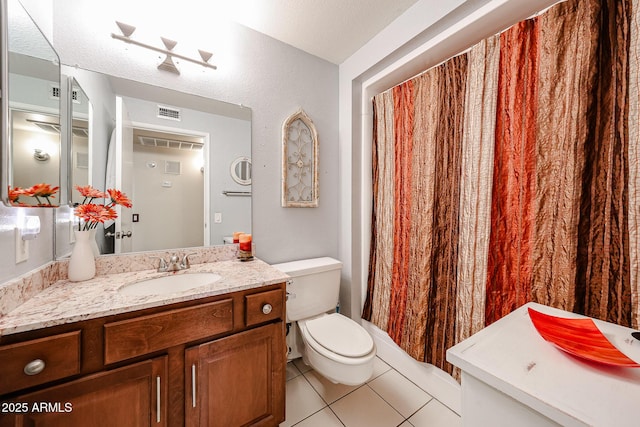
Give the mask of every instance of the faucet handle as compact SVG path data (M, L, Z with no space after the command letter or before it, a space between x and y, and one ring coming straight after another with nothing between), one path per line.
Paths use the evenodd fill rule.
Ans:
M164 258L157 256L152 256L149 258L154 259L159 259L159 264L157 270L158 272L162 272L167 271L167 264Z
M181 266L185 269L190 268L190 263L189 256L198 254L196 253L188 253L190 254L185 254L183 257Z

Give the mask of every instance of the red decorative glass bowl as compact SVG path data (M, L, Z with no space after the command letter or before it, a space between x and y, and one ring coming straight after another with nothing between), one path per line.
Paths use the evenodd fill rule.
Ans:
M632 367L640 367L640 363L633 360L618 350L602 333L597 327L591 318L581 318L577 319L567 318L562 318L542 313L528 307L529 314L534 326L542 337L564 351L577 357L611 366Z

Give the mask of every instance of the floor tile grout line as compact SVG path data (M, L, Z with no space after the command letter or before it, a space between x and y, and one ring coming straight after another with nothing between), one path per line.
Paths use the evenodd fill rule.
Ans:
M338 420L343 427L346 427L346 425L343 421L333 409L330 404L328 407L329 409L334 415Z
M434 401L439 403L450 411L455 415L459 417L461 416L455 411L429 393L409 378L404 375L391 365L378 356L377 357L389 368L372 378L371 378L361 385L348 392L334 401L330 403L321 395L308 378L306 374L310 372L315 372L315 375L321 375L311 368L304 372L291 361L298 374L288 379L287 382L301 375L303 376L306 382L310 385L312 389L325 405L318 410L297 422L292 427L315 415L323 410L327 408L331 411L343 426L347 427L331 406L363 387L365 385L386 403L397 413L404 419L402 423L407 422L411 425L414 425L408 420L427 405ZM394 371L421 390L429 397L428 401L410 415L406 417L394 406L389 402L372 387L370 383L391 371Z
M372 387L370 386L368 387L386 403L396 412L404 419L404 421L408 420L393 404L389 402ZM433 399L434 398L430 395L429 395L431 398L427 403Z
M306 376L306 375L302 374L314 390L320 397L327 406L330 406L361 388L366 385L368 383L364 383L343 395L337 399L330 403L326 401L322 395L317 391L313 385ZM307 372L317 372L312 370L310 371ZM321 374L316 374L319 375Z
M376 356L390 367L390 369L395 371L400 375L409 381L432 398L427 403L431 402L431 400L435 400L441 404L452 412L457 416L461 417L461 415L451 408L449 406L433 396L426 390L425 390L419 385L403 374L379 356ZM379 375L380 376L383 374Z

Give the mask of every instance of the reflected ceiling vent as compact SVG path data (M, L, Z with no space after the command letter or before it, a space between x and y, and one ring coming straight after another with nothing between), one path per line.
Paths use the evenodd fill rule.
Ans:
M60 90L59 86L54 85L50 85L49 88L49 98L52 99L59 99L60 97Z
M159 105L158 104L157 117L176 121L181 121L181 114L180 109Z
M138 141L140 145L145 146L165 148L184 150L191 151L201 151L204 145L203 143L175 140L161 138L157 138L148 136L139 136Z
M26 120L26 121L33 124L37 126L41 129L47 132L52 133L60 133L60 126L59 124L43 122L29 119Z
M72 129L73 135L79 137L83 137L88 138L89 134L88 135L88 130L87 128L79 127L73 127Z
M53 123L48 123L30 119L26 119L27 122L31 123L36 126L45 131L51 133L60 133L61 129L60 125ZM87 128L74 126L72 130L74 136L88 138L89 134Z

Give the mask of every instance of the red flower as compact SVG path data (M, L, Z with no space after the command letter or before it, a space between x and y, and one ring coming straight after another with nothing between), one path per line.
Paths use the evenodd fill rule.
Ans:
M109 195L109 196L115 204L123 206L127 208L131 208L132 207L132 203L130 200L125 194L118 190L114 189L108 189L107 191Z
M96 189L89 185L81 187L76 185L75 189L80 192L80 194L86 198L105 198L109 196L107 194Z
M36 184L27 190L26 191L28 194L34 197L44 197L46 198L53 197L58 190L60 186L52 187L49 184L41 183L40 184Z
M19 187L17 187L13 188L9 187L9 199L10 203L15 204L19 203L19 200L18 200L21 195L26 195L26 194L25 190Z
M79 217L87 223L92 223L97 225L97 223L104 223L105 221L113 219L117 217L116 213L110 208L103 206L105 205L92 204L78 205L75 210L75 215Z
M19 187L11 188L9 186L9 200L12 205L23 206L35 206L32 204L24 203L19 200L20 195L21 196L35 197L38 202L36 206L49 207L54 205L51 202L50 198L54 198L54 196L57 192L59 188L58 186L52 188L49 184L39 183L27 189L24 189ZM44 203L39 199L42 197L46 199L46 203Z
M117 214L114 208L115 205L120 205L128 208L132 207L132 203L126 195L119 190L109 189L106 193L98 190L89 185L84 187L78 186L75 187L84 198L83 202L75 208L74 215L79 217L82 221L79 225L79 230L87 230L95 228L99 223L103 223L117 218ZM108 198L112 199L107 203L101 204L91 203L96 198L104 199Z

